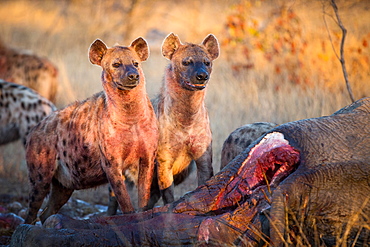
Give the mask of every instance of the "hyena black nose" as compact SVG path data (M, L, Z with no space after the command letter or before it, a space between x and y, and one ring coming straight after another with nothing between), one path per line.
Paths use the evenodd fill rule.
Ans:
M209 77L208 73L204 72L200 72L199 74L198 72L196 76L197 80L202 81L208 80L209 78Z
M140 80L139 79L139 74L134 72L131 72L130 74L129 72L127 76L129 80L134 81Z

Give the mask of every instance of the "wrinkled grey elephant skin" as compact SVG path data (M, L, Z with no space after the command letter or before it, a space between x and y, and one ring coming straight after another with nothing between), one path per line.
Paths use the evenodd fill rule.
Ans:
M100 217L82 221L72 219L62 215L51 216L42 227L23 224L16 229L11 240L11 246L146 246L205 246L258 246L267 242L271 245L278 246L285 244L293 246L298 245L329 246L340 245L345 242L358 246L369 246L370 240L370 98L364 98L344 108L329 116L292 122L276 127L253 143L222 170L202 185L173 203L146 212L110 217Z

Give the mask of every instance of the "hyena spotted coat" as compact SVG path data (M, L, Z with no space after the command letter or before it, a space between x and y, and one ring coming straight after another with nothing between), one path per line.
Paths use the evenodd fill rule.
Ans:
M213 175L212 158L212 136L208 113L205 104L206 91L212 70L212 61L216 59L219 55L219 45L215 36L211 34L206 37L200 45L189 43L182 44L178 36L172 33L165 38L162 47L162 53L164 57L170 60L170 65L165 69L164 81L160 94L153 102L156 113L159 123L160 132L157 159L157 164L158 182L162 197L165 204L174 201L174 182L177 176L181 176L185 173L193 159L197 167L197 171L198 185L202 184Z
M255 123L247 124L240 127L234 130L226 139L223 144L221 155L221 164L220 169L222 169L240 153L246 149L252 142L256 140L261 136L278 125L276 123L264 122L257 122Z
M41 96L36 92L31 89L21 85L5 81L0 78L0 146L19 139L25 144L27 134L28 134L31 128L56 109L52 102Z
M58 86L58 70L54 64L46 58L38 56L28 51L8 47L0 40L0 78L5 79L3 80L26 86L34 90L44 97L55 103Z
M104 90L81 102L77 102L50 115L37 125L29 135L27 142L26 156L31 186L29 201L29 212L25 222L34 223L43 200L51 188L50 196L45 209L39 217L43 223L48 216L56 213L67 201L74 190L91 188L109 182L117 198L119 204L123 212L133 212L134 208L125 185L126 175L138 185L139 208L146 209L150 194L150 185L153 178L154 163L158 142L158 124L153 108L146 92L144 75L140 63L148 58L149 50L146 41L138 37L129 47L117 46L108 49L101 40L97 40L90 46L89 57L91 62L102 67L102 82Z

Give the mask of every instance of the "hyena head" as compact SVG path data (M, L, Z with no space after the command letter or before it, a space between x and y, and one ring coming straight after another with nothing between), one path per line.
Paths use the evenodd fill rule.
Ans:
M89 51L89 58L91 63L102 67L103 71L102 75L103 79L103 86L105 89L110 88L114 88L118 90L130 90L138 86L140 82L144 80L144 77L140 65L140 63L148 58L149 54L149 49L147 43L143 38L139 37L131 43L130 47L116 46L109 48L104 44L104 42L98 39L91 44ZM111 85L104 85L109 84Z
M206 86L209 80L212 69L212 61L216 59L219 55L219 45L215 35L209 34L200 45L188 43L182 44L178 36L172 33L165 38L162 47L162 52L163 56L171 61L171 67L174 71L176 81L180 83L183 88L193 91L199 90L203 90Z

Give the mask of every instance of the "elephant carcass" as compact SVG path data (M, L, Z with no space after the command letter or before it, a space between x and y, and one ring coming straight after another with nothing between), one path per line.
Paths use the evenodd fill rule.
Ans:
M173 203L141 213L110 217L100 217L82 221L71 219L61 215L51 216L44 225L55 229L42 228L38 226L20 225L12 236L11 246L45 246L49 244L75 246L87 245L92 246L124 246L209 245L234 245L255 246L266 241L275 246L285 243L294 245L323 242L330 246L342 241L355 241L359 244L370 244L370 201L370 98L364 98L338 111L331 116L302 120L281 125L267 133L253 143L222 170L204 184Z

